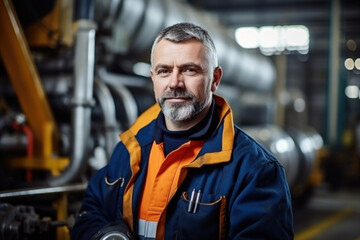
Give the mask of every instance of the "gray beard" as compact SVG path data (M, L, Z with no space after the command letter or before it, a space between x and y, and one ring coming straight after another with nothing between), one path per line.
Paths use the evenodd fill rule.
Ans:
M164 93L157 101L161 108L164 115L169 119L173 121L187 121L192 119L198 115L204 108L210 104L211 98L207 97L205 101L202 104L192 93L175 90L173 91L169 91ZM169 103L164 100L168 97L186 97L192 100L190 102L180 103Z

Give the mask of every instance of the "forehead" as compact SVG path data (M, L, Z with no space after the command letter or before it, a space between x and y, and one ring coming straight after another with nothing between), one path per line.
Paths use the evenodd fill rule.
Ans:
M155 46L154 53L154 65L161 63L169 61L179 63L188 61L192 61L201 62L206 60L206 47L202 43L195 39L191 39L181 42L177 43L164 39L163 39Z

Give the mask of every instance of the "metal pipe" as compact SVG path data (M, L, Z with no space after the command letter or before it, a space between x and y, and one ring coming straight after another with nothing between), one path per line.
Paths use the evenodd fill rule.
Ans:
M298 177L299 167L300 163L300 159L298 154L294 140L282 129L274 125L266 125L264 126L244 127L244 130L266 147L270 151L274 154L284 167L286 174L287 181L290 187L294 186Z
M139 113L135 98L132 94L127 87L135 87L148 88L152 91L152 84L147 80L149 79L144 79L137 77L126 75L122 75L110 73L105 69L100 67L97 72L99 78L109 86L113 90L115 94L119 96L123 104L125 110L125 114L128 122L128 126L127 127L131 125L137 118Z
M104 124L105 129L106 151L108 159L109 159L113 150L115 146L119 140L118 134L120 133L117 122L116 117L115 104L110 91L108 87L102 82L96 79L95 80L95 93L100 105L103 112Z
M110 86L113 91L120 97L123 104L127 121L128 126L129 126L133 123L134 123L139 114L138 111L138 107L136 103L136 101L134 97L131 93L126 87L119 85L117 86Z
M75 3L75 20L84 19L93 19L94 17L94 1L92 0L76 0Z
M5 133L0 136L0 154L1 152L5 152L18 151L16 152L26 151L27 142L27 138L24 133L12 133L14 134Z
M274 125L264 125L266 126L243 127L243 129L262 144L274 154L282 164L285 170L288 183L290 187L295 187L305 183L308 179L316 163L316 153L323 145L323 141L320 135L316 132L310 129L297 129L293 128L286 131Z
M86 191L85 190L87 186L87 183L80 183L82 184L64 185L66 186L51 187L35 188L21 189L8 191L4 191L0 192L0 199L3 200L22 198L32 196L51 196L63 193L70 193Z
M72 146L71 161L69 166L62 175L49 180L49 185L52 186L64 185L77 179L86 168L88 148L89 145L87 140L90 136L91 120L91 107L93 103L94 64L95 64L95 38L96 26L92 21L86 20L80 20L78 26L79 27L76 35L74 73L75 74L74 93L72 101L73 105L72 118Z
M340 78L339 74L340 68L340 57L341 41L340 37L341 27L341 7L340 0L331 0L330 32L329 63L328 72L329 80L328 78L327 105L327 136L326 140L329 145L338 145L340 142L340 128L339 119L341 110L339 106L340 94Z

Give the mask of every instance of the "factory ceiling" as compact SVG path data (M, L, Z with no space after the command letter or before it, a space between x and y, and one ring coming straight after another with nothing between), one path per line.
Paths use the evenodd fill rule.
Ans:
M360 1L356 0L231 0L183 0L188 4L211 13L223 24L233 31L239 27L250 27L300 25L306 26L309 32L309 50L306 55L287 53L285 64L286 83L289 88L295 87L303 92L307 101L307 107L309 124L316 127L325 137L327 131L325 126L331 121L326 114L332 109L330 100L335 97L339 104L339 116L346 116L338 126L347 126L346 121L351 121L351 115L358 114L359 99L350 99L345 97L344 90L348 86L354 85L360 94L360 65L356 69L356 61L360 64ZM335 86L335 90L331 90L330 78L335 74L331 70L338 68L339 86ZM350 69L346 69L346 59L355 62L355 66ZM339 97L333 96L338 87ZM345 109L353 109L351 114ZM276 56L272 57L276 63Z
M299 24L308 26L311 38L311 48L312 50L323 54L327 52L327 44L329 37L329 30L333 16L334 4L337 1L325 0L257 0L224 0L220 1L216 0L188 0L187 2L195 7L209 11L219 18L222 23L231 28L235 28L243 26L254 26L279 25L297 25ZM360 2L355 0L339 0L339 8L341 16L340 22L342 35L342 41L353 39L360 42Z

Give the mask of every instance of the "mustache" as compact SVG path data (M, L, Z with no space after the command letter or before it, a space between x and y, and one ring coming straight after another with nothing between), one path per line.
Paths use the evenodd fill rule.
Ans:
M185 98L191 98L191 99L195 97L196 96L192 93L187 91L176 89L175 90L165 91L161 97L162 101L163 100L167 98L172 98L176 97Z

